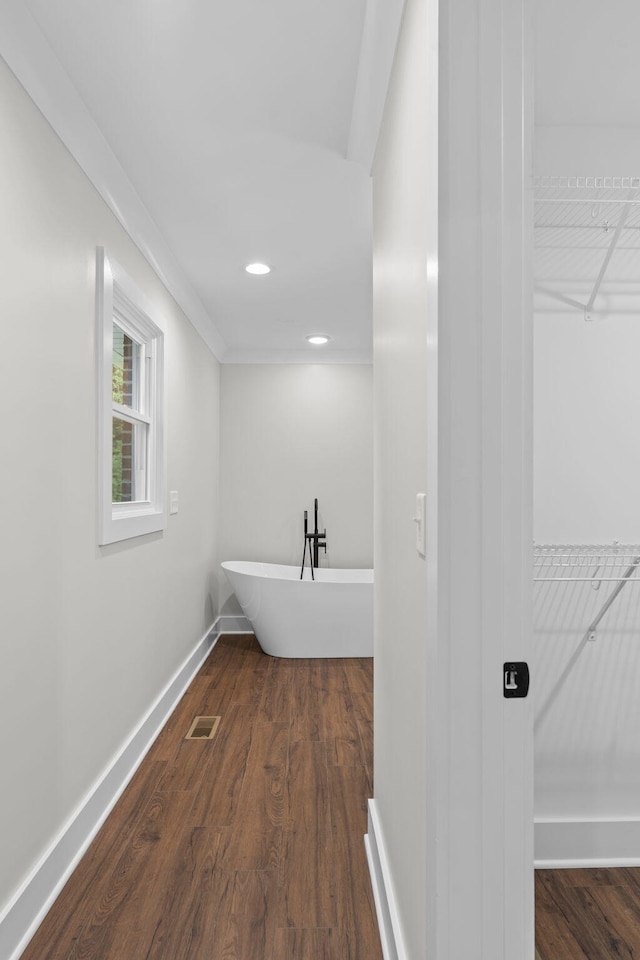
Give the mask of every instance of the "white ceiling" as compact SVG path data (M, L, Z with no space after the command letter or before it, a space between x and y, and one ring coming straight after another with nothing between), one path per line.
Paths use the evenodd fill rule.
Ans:
M236 0L224 4L211 0L109 0L108 4L78 0L26 0L29 9L204 307L224 343L223 360L366 360L371 358L371 246L370 181L367 168L346 160L367 0ZM252 277L243 271L245 263L258 259L274 266L269 277ZM325 332L334 339L322 353L305 342L306 334Z
M370 180L366 156L351 143L360 134L372 152L403 4L402 0L238 0L223 5L215 0L55 0L2 0L0 7L0 51L16 71L47 116L48 79L35 75L48 55L55 60L124 171L154 230L140 244L219 357L227 361L367 361L371 359L371 241ZM640 121L640 61L634 49L640 26L640 0L534 0L536 123L544 125L636 126ZM125 214L126 202L99 179L92 179L129 229L135 218ZM365 59L372 21L386 44L386 55L374 51L375 70ZM273 265L273 273L263 278L245 275L243 265L257 258ZM78 127L64 140L77 156L93 138ZM327 348L311 348L304 337L321 331L333 337ZM376 90L377 107L362 106L363 87ZM179 269L175 284L166 268L167 256ZM10 44L9 31L20 21L20 29ZM364 165L350 161L347 156L360 156ZM370 130L361 133L365 116Z

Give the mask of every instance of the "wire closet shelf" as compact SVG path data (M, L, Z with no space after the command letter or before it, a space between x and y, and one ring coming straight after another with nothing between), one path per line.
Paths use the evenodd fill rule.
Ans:
M634 575L640 566L640 545L635 545L614 543L607 545L596 545L534 544L534 582L558 581L571 582L591 582L594 586L602 582L622 583L631 581L640 583L640 578L636 579Z
M537 177L533 179L535 249L534 256L534 276L539 309L546 311L552 308L580 312L587 321L613 312L638 314L640 283L640 177Z
M594 641L601 621L629 583L640 583L640 579L635 576L640 566L640 545L614 543L610 545L580 545L534 544L534 583L588 583L597 592L603 582L615 584L605 594L604 602L586 630L583 641Z

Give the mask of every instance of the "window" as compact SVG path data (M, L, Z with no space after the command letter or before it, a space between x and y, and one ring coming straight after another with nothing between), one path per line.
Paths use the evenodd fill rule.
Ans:
M105 544L164 529L166 522L164 499L163 383L163 323L157 312L118 264L106 257L101 247L97 250L97 330L98 356L99 544Z

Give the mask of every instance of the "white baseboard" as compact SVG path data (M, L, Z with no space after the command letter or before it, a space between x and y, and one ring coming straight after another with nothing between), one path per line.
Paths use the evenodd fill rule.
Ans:
M384 960L407 960L394 888L390 872L382 830L374 798L368 801L368 832L364 839L372 885Z
M255 632L251 623L244 615L222 615L217 618L215 625L219 635L226 634L254 634Z
M534 829L535 843L535 867L548 869L629 866L640 866L640 819L604 819L560 820L536 820Z
M214 624L200 640L140 722L120 751L83 800L27 878L0 914L0 957L9 960L18 960L66 882L138 767L177 704L224 629L220 629L223 618L217 618Z

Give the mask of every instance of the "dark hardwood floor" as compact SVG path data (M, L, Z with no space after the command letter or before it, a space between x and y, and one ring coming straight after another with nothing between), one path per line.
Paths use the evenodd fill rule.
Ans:
M536 870L536 944L539 960L638 960L640 956L640 868Z
M372 793L372 660L288 660L265 657L252 635L221 637L24 953L22 960L382 960L363 839L367 827L366 800ZM640 868L536 871L536 960L640 960ZM184 740L195 715L214 715L222 718L214 740Z
M22 960L382 960L363 839L367 827L366 800L372 793L372 660L285 660L265 657L252 636L221 637L25 952ZM214 740L184 740L195 715L220 715L221 722Z

